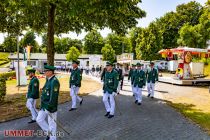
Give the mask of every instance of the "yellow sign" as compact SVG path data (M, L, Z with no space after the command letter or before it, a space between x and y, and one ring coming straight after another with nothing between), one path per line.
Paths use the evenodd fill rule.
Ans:
M117 55L117 61L122 61L129 60L133 60L133 54L131 53L124 53L121 55Z

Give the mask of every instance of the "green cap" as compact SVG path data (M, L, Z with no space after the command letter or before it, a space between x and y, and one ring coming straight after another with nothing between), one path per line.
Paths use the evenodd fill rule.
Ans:
M137 63L136 66L143 66L139 63Z
M31 68L26 70L28 71L26 72L31 73L35 73L37 71L35 69Z
M113 66L113 63L109 62L108 63L107 61L106 66Z
M73 60L72 63L73 64L77 64L77 65L81 62L77 60Z
M45 65L44 68L47 72L47 69L49 71L53 71L57 68L53 67L55 66Z

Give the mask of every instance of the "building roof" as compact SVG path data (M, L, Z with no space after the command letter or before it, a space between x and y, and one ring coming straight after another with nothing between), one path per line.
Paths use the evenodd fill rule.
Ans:
M30 60L47 60L47 54L45 53L31 53L30 56ZM59 60L64 61L66 60L66 54L55 54L55 60ZM93 54L83 54L79 56L79 59L89 59L90 56L93 56ZM17 60L17 54L11 53L8 58L11 59L15 60L16 58ZM21 59L23 59L23 55L21 52L19 55L20 60ZM99 56L101 57L101 55L96 55Z

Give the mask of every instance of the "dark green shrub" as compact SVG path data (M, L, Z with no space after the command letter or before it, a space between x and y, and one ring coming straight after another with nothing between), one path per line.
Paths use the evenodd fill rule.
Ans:
M0 78L6 79L6 80L11 77L15 77L16 76L16 72L14 71L10 72L2 73L0 73Z
M0 102L2 102L3 101L5 96L6 96L6 80L4 78L0 78L0 86L1 84L0 89Z

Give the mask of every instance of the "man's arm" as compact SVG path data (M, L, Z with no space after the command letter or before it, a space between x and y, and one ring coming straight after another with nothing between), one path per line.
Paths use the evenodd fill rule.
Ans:
M82 75L80 70L78 70L76 74L77 78L77 80L75 84L75 86L79 86L81 82L82 78Z
M159 78L157 77L159 77L158 72L156 69L156 80L157 82Z
M114 75L114 84L113 88L114 92L117 92L117 89L119 81L119 74L116 72Z
M128 80L130 80L132 72L132 70L129 71Z
M101 81L104 80L105 73L105 69L104 69L101 75Z
M48 103L49 106L53 106L58 103L58 98L60 86L60 83L56 80L54 80L51 86L50 95L50 99Z
M143 72L143 86L147 85L146 84L146 74L147 73Z
M38 79L34 79L32 87L32 97L35 97L38 92L39 94L39 83Z

